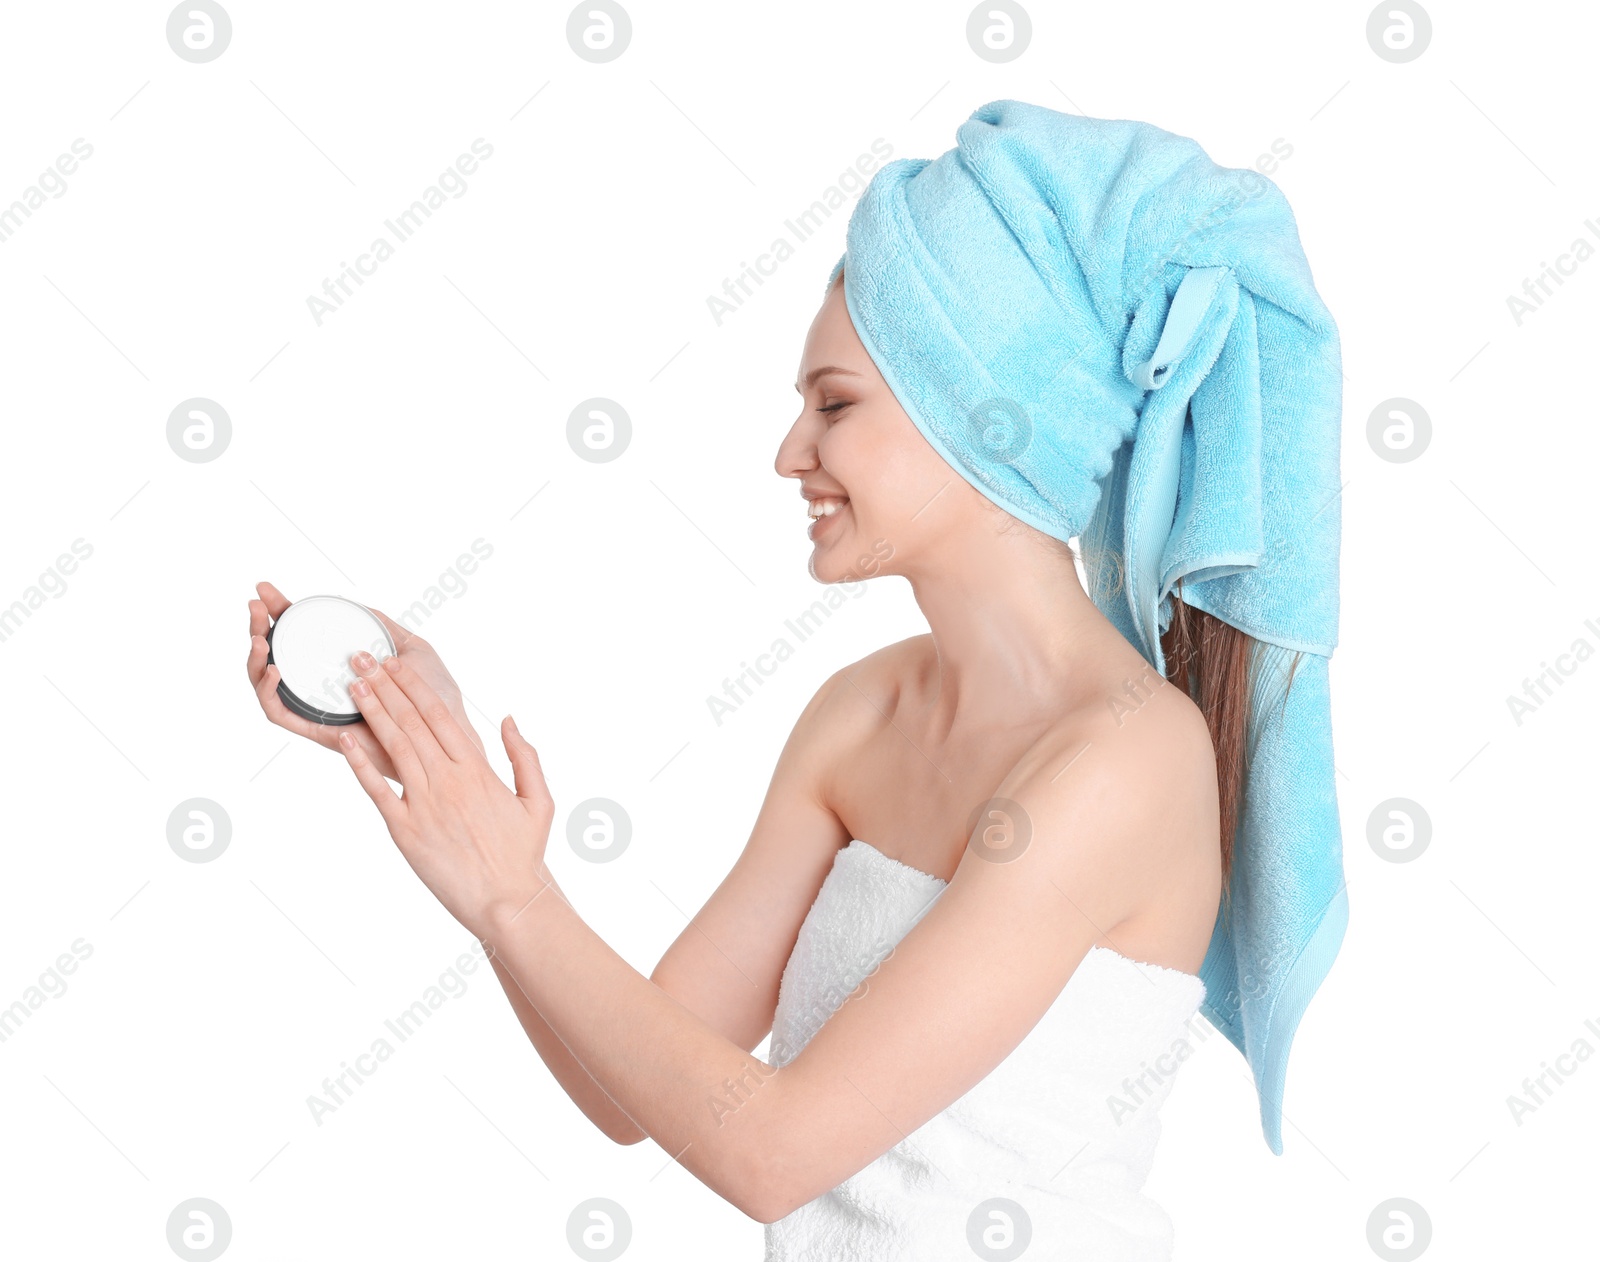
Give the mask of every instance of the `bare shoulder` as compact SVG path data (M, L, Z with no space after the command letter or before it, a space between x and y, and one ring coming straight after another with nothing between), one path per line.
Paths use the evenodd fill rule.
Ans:
M1216 761L1206 718L1185 691L1149 670L1144 674L1094 687L1029 748L1003 782L996 796L1013 802L1051 869L1083 891L1084 911L1109 930L1150 920L1160 922L1162 941L1144 955L1182 953L1184 932L1203 947L1215 909L1212 895L1221 893Z
M788 796L803 794L819 815L828 815L829 827L817 829L816 856L829 855L849 839L833 812L842 778L874 734L888 722L918 668L917 640L931 645L931 636L920 636L888 645L831 673L817 688L794 722L778 761L774 783L784 785Z
M1093 782L1136 791L1160 800L1215 780L1215 755L1205 717L1188 694L1143 663L1124 677L1110 671L1085 688L1080 698L1047 728L1019 760L1014 774L1033 777L1049 769L1051 781L1069 763L1085 758L1094 775L1078 777L1078 783Z
M854 735L864 739L892 716L902 697L923 678L932 660L932 635L924 633L882 647L839 669L820 686L807 711L816 710L817 728L842 743Z

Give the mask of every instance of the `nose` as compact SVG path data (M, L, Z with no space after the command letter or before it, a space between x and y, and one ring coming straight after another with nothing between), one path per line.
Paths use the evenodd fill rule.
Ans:
M793 425L779 446L774 465L776 471L780 477L800 478L818 466L815 436L807 415L803 412Z

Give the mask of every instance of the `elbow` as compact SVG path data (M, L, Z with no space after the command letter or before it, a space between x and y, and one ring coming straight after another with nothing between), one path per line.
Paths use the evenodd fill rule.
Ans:
M811 1128L800 1122L791 1102L770 1095L762 1101L759 1117L752 1117L729 1179L737 1195L723 1197L752 1219L765 1225L777 1223L827 1191L833 1184L818 1181L827 1177L821 1152L811 1151Z
M748 1216L764 1225L770 1225L789 1214L788 1210L779 1208L778 1200L772 1196L750 1196L739 1208Z
M744 1177L727 1181L734 1186L715 1186L720 1180L707 1181L709 1186L737 1209L748 1217L763 1224L770 1224L787 1215L795 1207L780 1193L774 1191L770 1180L760 1175L747 1172ZM646 1133L636 1128L630 1133L608 1133L608 1138L620 1146L630 1146L650 1137Z
M750 1218L764 1225L770 1225L787 1216L792 1210L782 1198L764 1190L756 1190L745 1196L737 1207Z
M765 1225L770 1225L792 1213L804 1201L795 1199L793 1194L794 1180L786 1176L780 1164L770 1160L773 1154L769 1152L765 1161L747 1163L739 1194L734 1203L747 1216Z
M788 1215L808 1198L796 1198L794 1194L798 1182L787 1154L780 1152L770 1129L763 1128L754 1134L747 1134L737 1149L724 1149L711 1169L696 1171L700 1181L749 1218L764 1224L771 1224ZM631 1123L626 1130L616 1129L604 1132L615 1144L628 1147L651 1136Z

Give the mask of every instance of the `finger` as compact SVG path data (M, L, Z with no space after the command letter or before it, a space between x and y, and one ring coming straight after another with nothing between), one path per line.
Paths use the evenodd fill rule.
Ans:
M526 802L544 805L550 802L550 796L536 749L521 734L512 717L508 715L501 725L502 739L512 765L517 796Z
M247 660L247 673L252 685L258 684L266 667L269 650L264 634L258 633L252 630L251 645ZM252 606L259 606L261 602L253 601ZM255 619L252 615L252 627Z
M426 726L410 704L375 666L371 657L363 652L355 655L351 663L358 677L350 686L350 694L372 732L386 753L405 787L427 788L428 780L424 759L412 734L414 727L421 727L421 735L433 744L433 759L446 762L445 755L427 731ZM398 716L388 703L389 698L376 691L375 684L386 684L388 693L393 694L413 713L413 729L402 726ZM372 676L365 676L355 661L363 658L374 666Z
M272 665L269 661L270 647L265 637L261 635L252 636L250 653L247 659L247 668L253 685L259 684L263 673Z
M352 657L352 666L371 688L392 720L409 739L424 767L437 767L453 760L416 705L396 683L391 672L383 668L370 653L361 652ZM384 660L399 663L396 656Z
M277 691L280 680L278 669L275 664L265 666L260 676L255 682L254 689L264 712L271 721L295 733L317 739L322 726L313 723L287 709Z
M421 639L413 633L391 619L385 614L375 608L368 606L369 610L380 620L389 632L394 642L397 651L403 650L409 641Z
M265 602L259 599L253 599L248 602L250 618L251 650L247 663L247 669L252 685L259 683L261 672L265 666L268 654L266 637L269 631L270 621ZM261 646L258 652L257 644L258 640Z
M265 637L270 626L270 619L265 602L258 598L249 600L248 605L250 616L250 632L252 636L260 636Z
M481 755L481 751L459 724L437 692L399 655L385 659L378 674L387 676L412 704L425 722L443 752L456 761L464 761Z
M361 786L372 800L392 832L404 821L406 806L368 756L352 733L342 731L338 738L338 745Z
M267 582L259 582L256 589L272 619L276 620L288 607L291 602L275 586Z
M382 775L394 779L399 779L398 774L392 765L385 751L367 724L363 723L339 729L341 733L348 732ZM337 737L328 742L331 747L337 744ZM329 732L334 729L323 726L322 731Z

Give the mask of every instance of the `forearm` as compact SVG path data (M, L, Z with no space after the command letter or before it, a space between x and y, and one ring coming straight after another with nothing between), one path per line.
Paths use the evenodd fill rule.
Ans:
M506 911L480 935L538 1017L622 1113L703 1183L750 1216L759 1218L774 1201L768 1173L779 1159L772 1143L783 1134L776 1070L733 1043L618 956L581 918L552 885L520 911Z
M497 958L491 958L491 963L526 1034L546 1066L578 1108L608 1137L620 1144L630 1144L645 1138L644 1133L616 1104L573 1056L561 1039L542 1018L510 973ZM547 895L564 897L552 878Z

